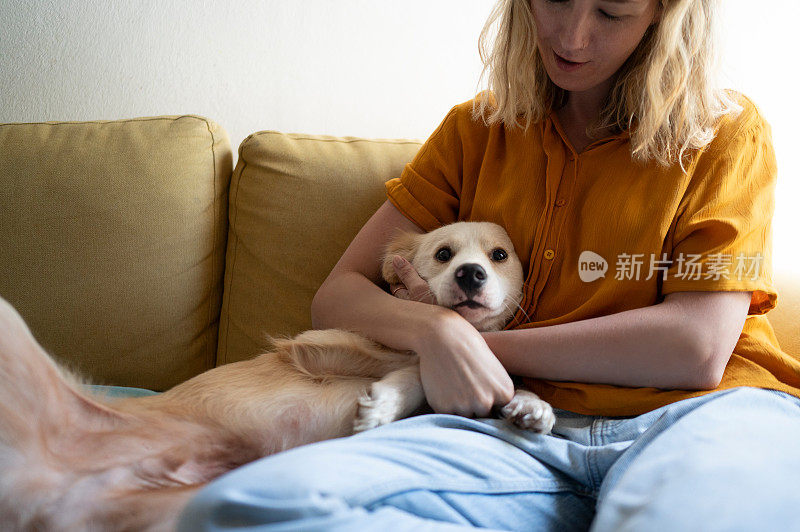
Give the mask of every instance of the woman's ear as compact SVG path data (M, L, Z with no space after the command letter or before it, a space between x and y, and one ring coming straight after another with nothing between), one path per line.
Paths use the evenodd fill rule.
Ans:
M395 271L393 264L393 256L400 255L408 261L412 263L416 254L422 234L408 232L401 233L388 243L382 262L382 275L388 284L396 284L401 282Z

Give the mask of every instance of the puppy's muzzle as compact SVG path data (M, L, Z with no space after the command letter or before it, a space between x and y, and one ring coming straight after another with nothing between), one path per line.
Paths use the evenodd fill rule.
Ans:
M479 291L486 281L487 277L485 269L478 264L473 263L469 263L460 266L455 273L456 283L464 292L467 297L470 298Z

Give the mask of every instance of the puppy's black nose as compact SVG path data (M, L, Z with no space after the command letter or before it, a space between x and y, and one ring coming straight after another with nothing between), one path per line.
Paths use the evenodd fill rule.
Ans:
M483 267L478 264L465 264L461 266L456 270L455 275L457 284L465 293L469 297L482 287L486 281L487 275Z

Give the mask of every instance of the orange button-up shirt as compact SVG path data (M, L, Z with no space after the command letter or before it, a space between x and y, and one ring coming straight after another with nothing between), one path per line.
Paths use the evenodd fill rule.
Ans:
M720 119L714 140L685 163L686 173L677 165L667 168L632 161L628 132L601 139L576 154L554 114L525 130L488 126L471 118L472 101L454 107L399 177L386 183L388 198L403 214L426 231L457 221L492 221L506 228L527 273L521 308L507 328L543 327L602 316L660 303L667 293L682 291L753 291L748 316L718 390L745 385L780 390L800 397L800 359L781 350L765 315L777 302L771 274L771 223L777 174L770 129L751 101L742 97L743 112ZM525 384L553 406L585 414L616 416L636 415L682 399L701 395L709 391L672 390L525 379Z

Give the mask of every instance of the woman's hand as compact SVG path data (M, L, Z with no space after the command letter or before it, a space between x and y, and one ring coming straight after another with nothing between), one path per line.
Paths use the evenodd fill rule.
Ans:
M438 318L426 331L420 331L415 352L420 356L420 370L423 387L428 402L435 412L453 414L469 417L488 417L494 406L504 406L510 402L514 393L513 382L505 369L488 347L481 334L465 319L453 311L444 309ZM400 256L393 258L393 264L402 284L390 285L390 290L396 297L431 304L437 304L427 282L421 278L411 264Z
M419 276L412 264L402 257L397 254L393 259L393 265L397 274L401 281L401 284L390 284L390 292L396 297L403 299L421 302L431 304L437 304L436 299L431 291L427 282Z
M480 333L462 317L453 311L447 311L426 331L420 331L415 352L419 355L421 380L428 403L435 412L453 414L469 417L488 417L493 407L507 405L514 396L514 387L511 377L489 348Z

